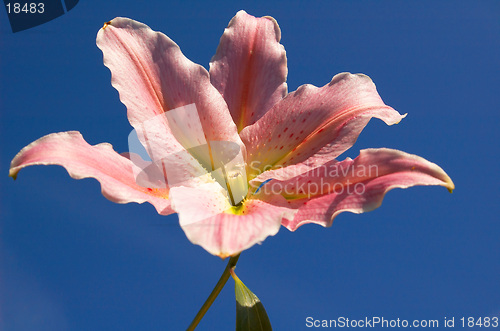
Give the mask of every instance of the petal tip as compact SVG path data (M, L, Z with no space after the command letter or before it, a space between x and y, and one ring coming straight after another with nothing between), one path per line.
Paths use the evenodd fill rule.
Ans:
M398 121L394 124L398 124L402 121L401 120L407 117L408 113L404 113L406 114L400 115L401 116L399 120L400 121Z
M451 178L448 177L448 180L445 186L449 192L449 193L453 193L454 189L455 191L455 186L451 179Z
M270 20L274 25L275 35L277 42L280 42L281 38L281 30L278 23L276 19L270 16L265 16L261 17Z
M109 21L105 22L102 28L103 30L107 28L107 26L112 24L112 21Z
M9 172L9 177L10 177L14 180L18 179L17 178L18 171L14 170L15 169L10 169Z

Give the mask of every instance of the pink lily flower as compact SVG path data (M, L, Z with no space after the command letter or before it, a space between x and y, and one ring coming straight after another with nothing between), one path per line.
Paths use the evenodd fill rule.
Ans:
M21 150L11 163L10 174L14 179L25 166L57 164L65 167L71 177L78 179L92 177L100 182L103 196L116 203L150 202L162 216L178 212L180 224L191 242L222 258L235 255L277 233L282 225L292 231L307 222L329 227L338 214L345 211L360 213L372 210L380 206L385 194L393 188L405 188L417 185L441 185L451 191L455 187L448 175L437 165L417 156L390 149L365 149L353 160L336 161L337 157L352 146L360 133L372 117L380 119L388 125L397 124L405 116L383 103L370 77L360 74L340 73L322 88L304 84L292 93L287 93L287 65L284 47L279 43L281 32L275 20L269 17L256 18L240 10L230 22L210 63L209 71L187 59L171 39L141 23L125 18L117 18L105 24L97 36L97 46L103 51L104 63L112 72L112 85L119 91L120 99L127 107L130 124L145 135L139 139L163 158L178 152L185 152L165 171L156 173L168 185L158 186L151 177L138 182L137 174L145 169L128 154L119 154L107 143L90 146L77 131L50 134L37 140ZM225 174L218 179L203 170L205 161L193 153L168 121L160 119L171 110L194 104L206 142L228 142L238 147L243 159L235 174ZM170 171L178 172L183 179L174 185ZM234 199L236 190L242 197ZM214 171L214 159L210 156L211 164Z

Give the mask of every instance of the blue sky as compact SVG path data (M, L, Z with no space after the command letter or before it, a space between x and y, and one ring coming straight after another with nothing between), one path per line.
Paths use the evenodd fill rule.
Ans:
M339 71L362 72L372 77L385 103L408 115L400 124L390 127L377 120L371 121L353 148L340 157L355 157L363 147L389 147L420 155L441 166L452 177L457 189L451 195L442 187L420 187L389 192L381 208L363 215L340 214L330 229L308 224L291 233L283 227L277 235L242 253L236 271L241 280L260 297L276 330L306 330L306 317L321 319L380 317L388 319L435 319L439 320L466 317L500 317L500 228L499 209L500 129L499 95L500 81L500 2L492 1L397 2L393 1L213 2L121 1L114 3L82 0L73 10L49 23L13 35L4 12L0 13L0 172L0 268L1 329L9 330L177 330L186 328L222 273L226 263L189 242L180 228L176 216L159 216L150 204L117 205L103 198L96 180L72 180L62 167L33 167L23 170L15 182L7 176L10 161L21 148L45 134L78 129L90 144L109 142L120 152L127 151L127 137L131 129L117 93L110 84L110 72L102 63L102 54L95 44L95 35L104 22L121 15L143 22L174 39L188 58L207 67L226 25L240 8L255 16L273 15L282 28L282 42L287 51L289 92L306 83L323 86ZM200 325L199 330L232 330L235 321L234 284L231 279Z

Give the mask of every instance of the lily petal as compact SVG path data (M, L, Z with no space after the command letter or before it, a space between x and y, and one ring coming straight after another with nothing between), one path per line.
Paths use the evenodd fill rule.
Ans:
M173 207L179 215L180 224L189 240L194 244L199 245L212 254L223 258L235 255L270 236L274 235L279 231L283 217L292 221L295 210L269 204L263 201L250 199L245 201L238 207L232 207L228 202L226 192L216 183L209 182L191 187L184 186L171 188L171 198Z
M454 184L448 175L438 166L418 156L391 149L363 149L355 160L349 158L341 162L331 161L324 165L291 179L284 181L273 181L273 186L267 189L278 193L285 198L289 207L298 208L298 212L292 221L286 220L282 224L293 231L303 224L314 223L329 227L334 219L340 212L349 211L355 213L360 213L370 211L379 207L386 193L393 188L406 188L417 185L438 185L446 187L451 192L454 188Z
M148 26L130 19L118 17L105 24L97 36L97 45L103 52L105 66L109 68L112 74L112 85L118 90L121 100L127 108L129 121L135 129L142 132L141 125L153 119L158 124L168 128L168 122L162 114L170 110L193 104L196 108L201 122L206 141L230 141L242 144L226 104L219 92L211 85L208 71L201 66L192 62L185 57L178 46L172 40L162 33L151 30ZM163 133L158 139L163 141L176 140L170 129L156 130ZM146 145L143 137L142 142Z
M287 74L287 62L284 47L280 44L281 32L277 22L271 17L255 18L242 10L232 19L221 38L216 53L210 62L210 74L211 82L223 96L227 103L230 111L239 132L245 127L254 123L267 111L285 96L287 92L286 78Z
M289 94L262 117L259 121L243 130L240 135L247 148L247 161L251 166L251 174L258 174L266 167L274 167L292 165L302 162L312 156L323 159L322 163L335 158L353 145L362 130L372 117L379 118L389 125L397 123L404 117L390 107L385 105L377 92L372 80L367 76L360 74L341 73L335 76L330 83L321 88L310 85L303 85L296 91Z
M167 187L144 187L137 184L135 174L140 173L141 169L136 166L127 158L115 152L110 144L104 143L93 146L89 145L77 131L50 134L41 138L22 149L12 161L9 175L15 179L22 168L33 165L62 165L73 179L94 178L100 182L103 196L116 203L127 203L131 202L142 203L147 201L153 205L160 214L167 215L173 213L168 198L169 191Z

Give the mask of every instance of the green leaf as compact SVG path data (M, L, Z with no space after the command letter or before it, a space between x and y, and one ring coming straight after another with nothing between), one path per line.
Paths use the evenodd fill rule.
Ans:
M257 331L261 330L264 331L273 330L267 314L262 304L256 295L250 291L236 275L232 269L231 274L235 282L236 310L236 331Z

